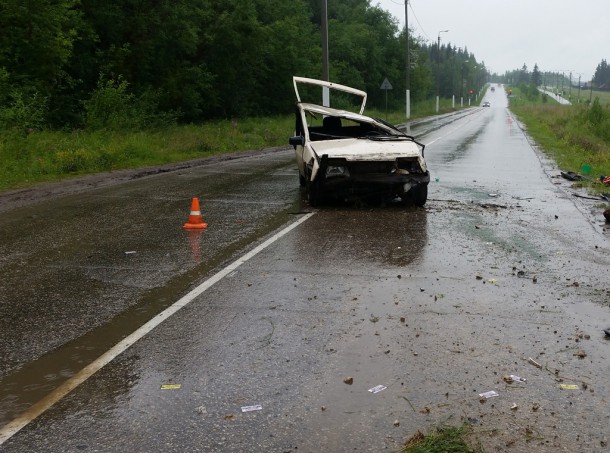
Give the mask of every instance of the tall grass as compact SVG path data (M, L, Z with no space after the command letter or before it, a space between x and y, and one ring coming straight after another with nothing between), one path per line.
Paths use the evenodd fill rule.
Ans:
M220 121L199 125L171 126L160 130L134 131L100 130L91 132L79 130L71 132L53 131L36 131L25 134L16 131L3 133L0 137L0 190L21 187L38 182L56 180L73 176L176 162L223 153L245 150L255 150L267 147L285 145L294 126L293 116L283 116L270 118L250 118L242 120Z
M591 105L581 105L564 106L529 102L514 88L517 93L510 101L510 108L527 127L528 132L549 156L553 158L562 170L567 171L580 172L583 165L591 165L591 181L587 184L595 191L609 191L597 181L599 175L610 175L610 105L600 103L599 99L595 99Z

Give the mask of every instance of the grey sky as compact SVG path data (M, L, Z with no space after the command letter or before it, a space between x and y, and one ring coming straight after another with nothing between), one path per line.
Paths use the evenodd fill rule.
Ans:
M541 71L572 72L573 80L577 81L580 73L583 82L591 78L602 59L610 60L610 3L606 0L583 0L579 2L558 0L409 0L409 25L418 35L431 42L437 43L439 31L448 29L449 33L441 33L441 43L450 43L457 47L467 47L479 61L484 61L489 70L502 74L507 70L520 69L525 62L530 72L536 63ZM404 0L371 0L372 5L378 5L387 10L400 21L400 26L404 28L405 14Z

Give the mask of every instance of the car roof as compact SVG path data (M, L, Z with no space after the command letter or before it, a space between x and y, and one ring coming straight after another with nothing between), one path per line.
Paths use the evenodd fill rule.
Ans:
M301 103L301 97L298 89L298 85L301 84L317 86L328 89L347 93L357 96L361 99L361 104L358 113L363 114L367 98L367 93L363 91L347 86L339 84L321 80L302 77L293 76L293 83L297 100L297 102Z

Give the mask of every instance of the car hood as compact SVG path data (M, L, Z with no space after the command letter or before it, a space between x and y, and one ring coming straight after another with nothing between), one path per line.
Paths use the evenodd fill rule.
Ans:
M358 161L393 160L400 157L418 157L422 154L417 144L412 141L407 139L389 140L381 140L359 139L348 138L319 142L314 142L311 144L312 148L318 156L326 155L330 158L341 158L351 161Z

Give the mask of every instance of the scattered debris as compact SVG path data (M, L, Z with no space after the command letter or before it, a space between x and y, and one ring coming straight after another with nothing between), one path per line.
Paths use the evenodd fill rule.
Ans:
M228 414L224 416L224 420L233 420L235 419L235 415L233 414Z
M164 384L160 386L161 390L181 389L181 384Z
M398 427L400 424L399 420L395 420L393 423L394 426Z
M599 200L599 197L593 197L580 194L576 193L573 193L573 196L580 198L594 200Z
M513 410L513 411L518 409L518 405L515 403L513 403L510 409Z
M532 411L536 411L540 408L540 404L536 402L534 403L533 403L532 407Z
M326 406L321 406L321 411L326 411Z
M514 375L510 374L512 375L507 375L503 376L503 380L508 383L519 382L526 382L526 379L518 376L516 375Z
M204 406L202 405L198 407L195 410L198 414L205 415L207 414L207 408Z
M135 254L138 252L134 251L127 251L126 250L125 255Z
M387 387L383 385L378 385L368 390L370 392L374 394L378 393L386 389L387 389Z
M479 206L485 209L497 208L508 209L508 206L490 203L480 203Z
M575 354L574 352L573 356L576 356L581 359L584 359L587 355L585 351L581 349L582 350L578 350Z
M529 363L537 367L538 368L542 369L542 365L541 365L533 359L530 357L527 359Z
M605 176L600 176L599 181L606 185L610 185L610 176L607 176L603 175Z
M565 179L572 181L579 181L583 179L583 178L580 174L573 172L561 172L561 176Z
M353 377L350 376L345 378L344 377L343 382L348 385L352 385L354 380L353 381Z
M247 406L242 406L241 409L242 412L258 411L262 410L262 405L258 404L257 405Z
M610 336L610 327L606 328L608 329L604 329L604 334L605 332L606 336Z
M481 399L487 399L495 397L498 397L499 395L497 392L492 390L492 391L485 392L480 394L479 395Z
M578 390L580 386L576 385L561 384L560 387L560 389L565 390Z

